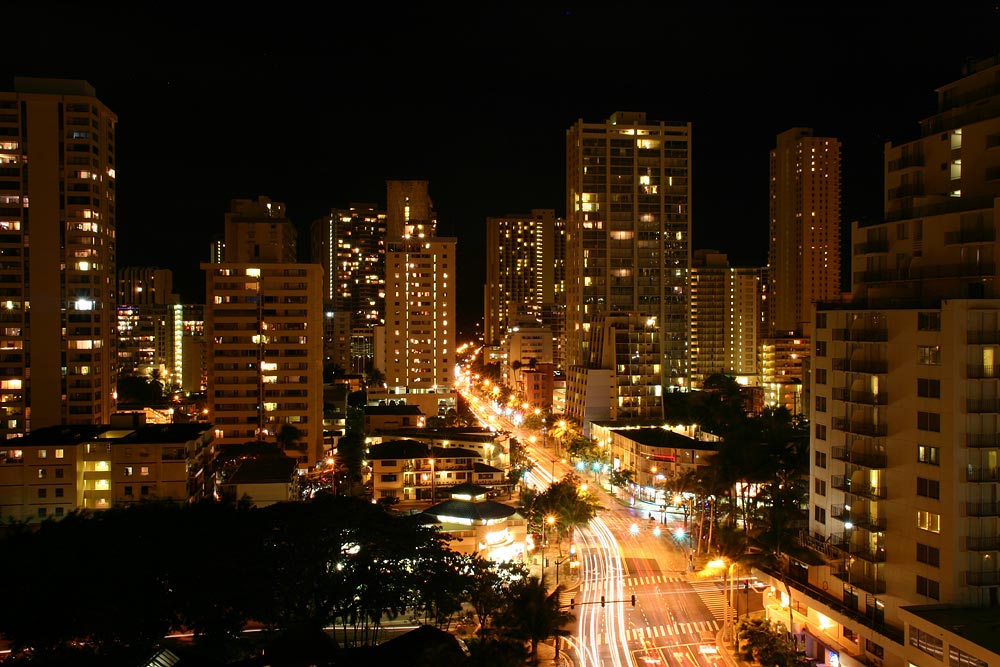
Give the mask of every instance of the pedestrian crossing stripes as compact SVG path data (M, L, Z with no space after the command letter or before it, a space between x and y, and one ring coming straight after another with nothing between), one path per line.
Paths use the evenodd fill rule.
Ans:
M724 590L719 586L717 582L692 582L691 586L706 607L717 621L722 621L725 617L727 604Z
M669 625L652 626L628 629L625 634L626 641L633 641L654 640L665 637L674 637L680 635L699 635L704 632L718 632L721 628L721 624L716 621L695 621L697 622L677 623ZM608 636L603 632L600 639L601 643L608 643Z
M627 577L622 578L625 586L635 586L668 583L675 583L687 581L684 577L678 576L656 575L648 575L650 576Z

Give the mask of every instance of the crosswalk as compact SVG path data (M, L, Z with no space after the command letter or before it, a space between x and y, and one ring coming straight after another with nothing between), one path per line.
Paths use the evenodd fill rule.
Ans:
M624 633L627 641L641 641L682 636L687 636L688 639L692 635L698 636L705 632L717 633L721 628L721 623L714 621L698 621L683 623L675 623L671 625L664 625L630 628ZM608 636L602 632L599 641L603 644L608 643Z
M691 583L691 587L701 600L706 607L717 621L723 621L726 615L725 611L727 604L724 590L720 586L718 582L704 582L696 581Z
M675 583L687 581L683 576L673 576L658 574L657 575L639 576L625 576L622 583L626 586L636 586L658 584L669 583L667 582Z

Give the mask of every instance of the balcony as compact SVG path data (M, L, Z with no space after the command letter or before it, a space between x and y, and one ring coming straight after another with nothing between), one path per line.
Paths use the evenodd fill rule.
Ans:
M884 328L876 328L846 329L838 328L832 330L832 339L836 341L869 342L888 342L888 329Z
M850 433L875 437L882 436L886 436L888 431L887 424L876 424L869 422L859 422L840 417L834 417L831 423L832 428L838 430Z
M945 244L950 245L954 244L977 243L991 243L995 241L995 230L991 227L981 227L949 232L945 232Z
M850 585L861 589L874 595L884 594L886 589L885 581L876 579L872 577L860 575L856 573L852 573L845 567L833 572L834 576L839 579Z
M967 536L967 549L971 551L1000 551L1000 536L978 537Z
M842 491L870 499L877 500L886 498L886 487L878 487L860 483L853 483L849 477L841 475L831 477L831 486Z
M978 467L968 466L966 469L966 481L974 483L993 483L1000 482L1000 468L994 467Z
M834 387L832 393L834 400L869 405L887 405L888 401L887 392L882 392L876 393L864 391L856 391L846 388Z
M887 468L887 456L885 453L867 450L857 451L853 451L847 447L833 447L831 455L835 459L871 469L883 469Z
M972 586L996 586L1000 585L1000 571L980 571L979 572L971 571L966 571L966 584Z
M994 501L988 502L966 502L966 515L972 517L995 517L1000 516L1000 502Z
M844 505L831 505L830 511L831 517L844 522L850 522L853 527L874 532L886 531L886 519L859 512L853 512L845 509Z
M852 545L849 550L850 554L871 563L882 563L886 561L886 552L884 548L880 547L873 549L866 545Z
M966 438L966 446L972 448L991 448L1000 447L1000 434L996 433L967 433Z
M986 399L967 399L966 404L966 411L969 413L1000 413L1000 399L994 398Z
M855 360L844 358L834 358L832 364L833 370L870 374L884 374L888 373L888 360Z
M983 345L986 344L1000 344L1000 330L969 330L967 333L967 344L974 344Z
M925 164L925 157L921 154L916 154L914 155L905 155L897 159L889 161L888 168L890 172L912 168L923 167Z
M883 253L888 252L889 248L888 240L877 240L858 243L853 245L853 254L857 255L879 253Z
M982 364L969 364L967 367L967 377L971 379L993 379L1000 378L1000 366L993 364L986 365Z

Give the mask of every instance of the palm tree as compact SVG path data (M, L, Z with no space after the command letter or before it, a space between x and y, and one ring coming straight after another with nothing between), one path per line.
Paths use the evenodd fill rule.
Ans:
M530 649L529 654L532 664L538 664L537 648L539 643L551 637L564 637L572 633L565 626L575 620L575 616L560 606L560 596L564 588L561 584L550 593L546 592L547 587L535 576L522 581L521 585L513 590L509 600L509 604L496 619L496 626L509 636L529 643Z

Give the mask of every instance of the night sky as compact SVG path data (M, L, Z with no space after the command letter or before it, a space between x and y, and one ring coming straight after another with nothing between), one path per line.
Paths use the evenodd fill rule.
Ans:
M384 205L386 179L427 179L439 219L439 234L459 238L459 324L465 332L482 315L485 218L549 207L565 216L565 133L577 119L598 123L617 110L646 111L648 119L693 122L693 247L724 250L735 265L763 265L767 249L768 152L779 132L797 125L843 140L843 228L855 219L874 220L881 215L884 142L910 140L936 105L934 89L959 77L963 61L1000 54L1000 12L993 2L950 3L948 11L920 16L917 4L892 2L854 11L830 2L827 9L772 10L773 3L602 3L591 8L570 4L436 3L365 3L365 9L298 3L161 3L156 11L111 3L22 2L4 9L5 37L0 65L0 85L11 90L15 75L87 79L118 118L118 265L152 265L174 269L176 288L187 302L204 299L204 276L199 267L232 199L265 196L284 203L301 232L300 253L307 258L308 224L331 209L366 200Z

